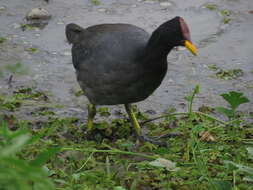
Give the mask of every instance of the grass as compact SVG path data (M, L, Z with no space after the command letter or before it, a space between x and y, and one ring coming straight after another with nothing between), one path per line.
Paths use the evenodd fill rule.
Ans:
M199 88L197 85L186 99L188 106L187 112L177 113L171 112L158 118L156 123L150 121L145 114L136 109L137 117L149 131L149 135L160 135L172 132L180 135L164 139L170 147L161 147L145 142L138 142L132 131L131 124L127 117L114 119L110 123L104 122L96 123L93 136L87 137L82 129L84 125L76 118L59 117L52 111L42 109L33 115L35 121L25 121L15 117L15 110L22 110L23 101L31 100L36 101L40 104L45 101L43 93L30 88L17 89L11 97L1 96L0 109L6 111L5 104L10 98L14 101L8 103L14 107L1 116L0 129L0 190L7 190L15 189L24 190L38 190L42 189L73 190L131 190L148 189L155 190L159 189L163 190L249 190L253 189L252 179L253 171L252 155L253 135L253 125L244 118L251 118L246 113L242 114L236 110L240 105L249 101L242 93L232 92L221 95L229 105L222 110L232 110L232 114L227 115L228 120L222 120L215 117L217 113L214 108L193 110L194 99L198 98ZM100 115L106 116L110 114L108 108L102 106L99 111ZM41 115L48 119L39 122ZM21 103L16 105L15 100ZM226 111L221 114L226 115Z

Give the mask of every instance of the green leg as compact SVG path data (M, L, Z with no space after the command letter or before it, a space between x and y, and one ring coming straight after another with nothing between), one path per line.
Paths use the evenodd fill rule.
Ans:
M89 104L87 105L88 111L88 115L87 128L87 132L91 132L93 129L93 120L96 114L96 109L95 105L91 104Z
M134 128L137 135L141 135L141 129L139 124L136 118L132 108L131 104L125 104L125 108L128 114Z

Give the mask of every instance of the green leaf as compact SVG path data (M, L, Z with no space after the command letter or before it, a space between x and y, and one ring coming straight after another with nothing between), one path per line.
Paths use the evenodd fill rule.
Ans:
M169 171L176 171L180 169L181 168L176 167L176 163L173 162L169 160L163 158L159 158L153 161L149 162L149 165L157 167L160 167L165 168Z
M21 148L26 144L30 137L28 134L23 134L19 136L14 139L11 145L9 145L1 150L0 155L0 157L4 157L12 155L19 151L20 151Z
M231 161L225 161L225 163L227 163L231 164L236 167L237 167L238 171L244 172L250 175L251 176L253 176L253 168L247 166L241 165L243 164L238 164Z
M30 163L34 166L41 166L43 165L51 158L60 150L60 147L51 147L53 148L48 148L48 149L40 153L35 160L34 160Z
M250 158L253 159L253 148L251 147L247 147L249 148L246 148L248 152Z
M226 181L220 181L217 180L213 181L213 182L217 190L232 190L232 187L230 183Z
M225 94L225 93L220 95L229 103L231 108L234 110L240 105L244 103L250 102L249 101L244 95L243 97L243 93L236 92L234 91L230 91L229 93Z
M0 37L0 44L5 42L7 39L3 37Z
M200 88L199 85L196 85L194 89L193 95L194 94L198 94L200 92Z
M244 181L253 182L253 175L249 176L247 176L243 178Z
M233 117L234 115L234 111L233 110L222 107L216 107L216 109L215 107L216 111L228 117L229 118Z
M116 188L115 186L113 190L126 190L124 187L120 186L116 186Z

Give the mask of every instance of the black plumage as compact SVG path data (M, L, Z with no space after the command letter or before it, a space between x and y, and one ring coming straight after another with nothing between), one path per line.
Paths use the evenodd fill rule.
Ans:
M131 103L141 101L147 98L161 83L167 71L167 55L175 46L184 45L186 41L190 42L190 36L188 27L182 18L176 17L159 26L151 35L144 30L136 26L128 24L104 24L92 26L85 29L75 24L68 24L66 27L66 35L68 42L72 44L72 58L73 64L76 70L77 79L86 96L93 105L110 105L123 104L128 105ZM128 112L132 110L129 108Z

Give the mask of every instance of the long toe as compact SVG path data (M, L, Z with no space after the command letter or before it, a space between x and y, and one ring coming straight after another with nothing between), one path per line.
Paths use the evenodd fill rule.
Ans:
M168 143L166 142L161 141L148 137L145 135L139 135L137 136L139 140L143 142L147 142L151 143L155 145L168 147Z

